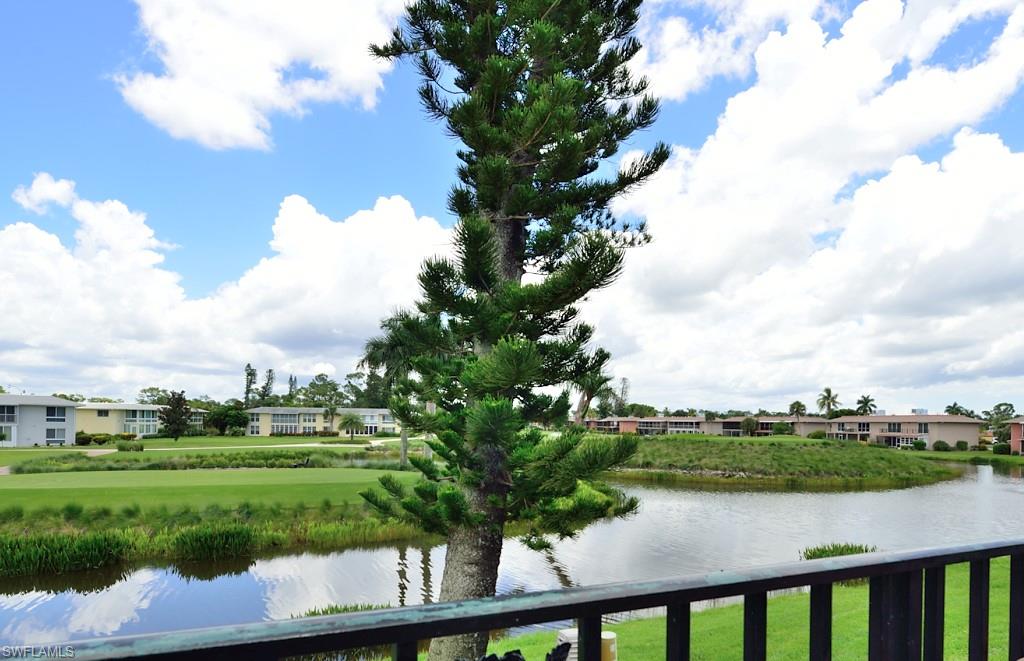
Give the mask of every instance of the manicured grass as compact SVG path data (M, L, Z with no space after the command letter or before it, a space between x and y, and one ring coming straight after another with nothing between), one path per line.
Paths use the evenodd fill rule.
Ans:
M63 449L9 448L0 449L0 466L8 466L26 460L52 456L57 453L69 452L71 450Z
M912 453L866 446L850 442L813 440L790 437L752 439L680 435L641 439L637 453L616 476L659 482L667 482L751 486L761 488L820 489L857 489L903 487L930 483L958 476L958 471L923 460Z
M989 451L957 451L939 452L932 450L916 452L915 455L927 459L937 461L946 461L987 465L1024 466L1024 457L1009 455L997 455Z
M275 437L253 436L232 437L222 436L210 437L202 436L182 437L176 441L166 438L142 439L145 448L183 448L216 447L258 446L269 445L289 445L318 443L328 440L340 440L333 437L299 436L287 436Z
M794 661L808 658L808 593L783 595L770 599L768 607L768 659L775 661ZM691 660L742 659L742 604L696 612L692 615ZM860 585L834 588L833 623L833 658L837 661L857 661L867 658L868 604L868 586ZM945 611L945 659L967 659L968 585L968 569L965 564L947 568ZM653 618L605 626L606 630L617 632L618 658L623 659L664 659L665 618ZM990 616L989 658L998 659L1007 657L1008 561L1001 559L992 562ZM527 659L541 659L554 647L557 632L548 631L505 639L492 644L488 651L500 653L519 648Z
M112 471L11 475L0 478L0 502L5 506L19 505L27 510L49 507L61 507L70 502L85 506L119 507L132 504L148 507L161 505L203 507L213 504L228 507L244 502L280 503L286 505L302 502L309 504L327 499L335 503L360 501L359 491L377 484L377 480L386 471L352 468L303 468L287 469L192 470L182 471ZM411 483L417 476L411 472L394 473L398 479Z

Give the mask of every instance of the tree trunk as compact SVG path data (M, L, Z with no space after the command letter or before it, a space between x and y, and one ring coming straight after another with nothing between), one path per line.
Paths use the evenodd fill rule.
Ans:
M404 468L408 466L408 458L409 442L408 431L403 427L400 433L400 466Z
M591 399L584 392L580 397L574 416L574 423L578 425L583 425L583 419L589 407Z
M449 533L440 593L441 602L494 596L503 541L504 508L488 508L488 521L480 526L452 528ZM429 650L429 661L476 661L486 654L489 632L483 631L478 633L432 639ZM475 493L471 501L486 503L487 494Z

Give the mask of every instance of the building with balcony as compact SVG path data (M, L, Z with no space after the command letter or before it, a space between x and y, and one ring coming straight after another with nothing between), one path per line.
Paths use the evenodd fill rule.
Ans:
M953 447L957 441L965 441L970 445L977 444L983 421L963 415L927 414L898 415L843 416L828 421L827 437L840 440L851 440L884 444L891 447L904 448L913 446L914 441L924 441L929 449L940 439Z
M245 410L250 419L245 433L250 436L293 435L314 435L324 432L340 432L340 421L343 416L354 413L363 419L363 428L355 432L359 436L373 435L379 432L396 433L400 431L400 426L388 409L364 408L339 408L333 417L326 416L324 407L258 407Z
M589 419L585 421L586 427L594 431L610 433L635 433L643 435L672 434L700 434L730 436L743 436L742 423L745 417L741 416L712 420L708 420L700 416L655 416L642 418L636 417L612 417L600 419ZM813 416L802 416L798 419L794 416L762 416L754 418L758 421L757 436L769 436L774 434L774 425L779 422L786 422L793 426L795 434L805 436L815 430L825 431L825 419Z
M826 419L816 416L751 416L758 422L755 436L769 436L774 435L774 426L778 423L788 423L793 429L793 434L800 436L806 436L815 431L826 431ZM734 416L727 418L719 419L708 423L708 428L718 430L708 432L727 436L743 436L742 425L747 416Z
M159 412L165 406L157 405L130 403L85 402L78 405L77 425L76 430L91 434L116 434L129 433L139 437L158 433L160 425ZM191 424L194 429L203 430L206 412L202 409L192 408Z
M16 447L52 445L62 445L73 442L76 426L76 409L79 403L51 396L17 395L0 394L0 447Z

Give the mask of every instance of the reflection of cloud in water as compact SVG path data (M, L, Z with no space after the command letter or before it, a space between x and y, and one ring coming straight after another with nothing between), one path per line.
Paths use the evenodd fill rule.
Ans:
M0 608L18 613L0 632L0 640L14 644L36 644L65 641L70 639L115 634L125 623L138 621L142 610L148 608L153 597L163 584L164 572L152 569L141 569L130 574L113 586L92 593L82 594L72 593L59 596L41 593L30 593L0 598Z

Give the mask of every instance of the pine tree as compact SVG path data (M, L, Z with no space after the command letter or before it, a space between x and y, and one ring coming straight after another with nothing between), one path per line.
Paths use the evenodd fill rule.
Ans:
M177 441L179 437L187 433L191 425L191 409L183 391L171 391L166 405L159 412L159 417L165 434Z
M529 423L565 423L569 410L568 389L553 397L543 389L569 384L604 367L609 354L591 348L592 329L578 320L577 304L590 293L610 284L622 270L623 249L649 240L645 227L623 224L608 210L611 199L652 176L669 156L664 144L631 160L616 173L603 177L598 168L635 132L650 126L657 117L658 103L646 93L647 81L633 79L626 65L641 47L633 35L641 0L415 0L389 43L372 49L380 58L413 58L423 80L419 93L427 112L460 141L458 183L449 194L449 208L459 219L453 235L456 257L427 259L419 277L423 297L413 311L401 311L383 323L385 338L370 341L405 347L391 408L407 428L434 435L430 445L444 463L411 458L425 479L410 489L387 477L381 480L384 492L370 490L362 495L383 514L406 519L449 539L440 596L443 601L493 595L506 523L517 522L529 531L524 539L534 547L544 547L552 536L568 536L598 518L632 512L636 502L597 480L602 472L625 461L635 450L635 441L613 438L586 439L577 427L551 439ZM434 640L429 654L432 660L475 659L486 650L485 634ZM527 269L538 276L523 284Z
M245 381L243 401L246 408L250 405L256 383L257 375L257 370L249 363L247 363L244 369Z

